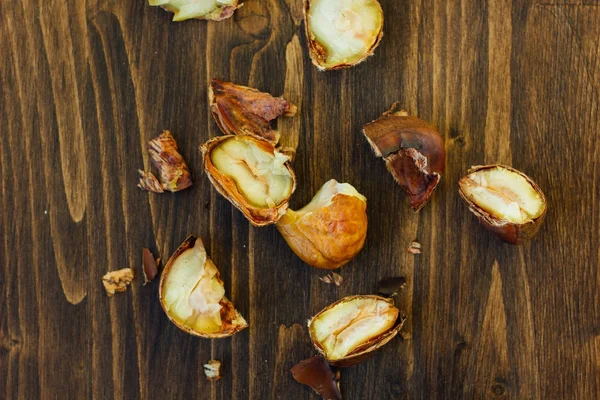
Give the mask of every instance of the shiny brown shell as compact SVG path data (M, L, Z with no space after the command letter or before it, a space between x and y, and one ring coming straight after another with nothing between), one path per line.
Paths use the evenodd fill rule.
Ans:
M500 167L515 173L523 177L534 189L540 196L545 206L544 210L540 216L525 223L521 224L510 222L503 219L498 219L479 207L464 193L459 184L459 193L461 197L468 206L470 211L476 216L481 224L500 239L510 244L519 245L535 236L539 230L545 218L547 210L547 203L545 195L539 187L533 180L523 173L511 167L499 164L481 166L474 166L467 172L469 174L483 170Z
M200 147L203 154L205 171L209 179L217 191L227 199L238 209L242 212L252 225L260 227L276 223L285 213L289 206L289 200L296 188L296 177L289 161L285 164L292 177L293 185L290 195L284 201L272 208L262 208L256 207L248 203L240 192L235 181L221 172L213 165L210 154L212 150L226 141L241 137L253 141L260 147L271 154L275 154L277 151L273 145L267 141L248 135L226 135L213 138Z
M183 331L189 334L200 337L210 339L226 338L248 327L247 323L240 313L236 310L231 301L224 296L220 303L222 307L221 312L221 318L223 325L220 332L207 333L196 331L189 327L185 326L171 317L164 303L164 299L163 295L165 282L168 275L175 260L186 250L193 248L198 238L190 234L173 254L165 266L162 272L159 285L159 301L165 313L171 322ZM220 274L218 271L216 276L220 283L223 284L220 278Z
M345 297L323 309L308 321L308 328L312 343L319 352L330 364L339 367L345 367L355 365L362 362L374 354L373 353L393 339L401 330L407 318L400 312L393 328L381 335L370 340L351 352L351 353L340 359L334 360L330 360L323 347L318 342L314 335L313 329L311 329L312 323L323 313L341 303L351 301L358 298L368 298L385 301L393 305L393 300L383 297L375 295L356 295Z

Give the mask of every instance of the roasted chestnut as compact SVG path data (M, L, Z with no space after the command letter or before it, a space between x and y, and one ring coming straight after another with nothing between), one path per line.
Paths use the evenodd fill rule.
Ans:
M174 13L173 21L183 21L189 19L200 19L220 21L231 17L236 9L242 6L235 0L149 0L149 6L159 6L169 12Z
M304 12L305 28L309 50L309 54L313 63L321 70L332 70L354 66L373 54L383 35L383 25L384 19L382 7L377 0L305 0Z
M429 124L415 117L409 116L407 112L401 110L398 103L394 103L391 108L378 119L364 126L363 133L377 156L384 158L388 170L397 182L409 197L412 208L417 212L426 204L439 182L443 173L445 165L445 152L444 141L436 129Z
M296 188L296 182L295 175L289 162L289 157L275 149L273 145L267 141L248 135L228 135L214 138L200 147L204 157L204 169L215 188L236 207L240 210L254 226L263 226L275 223L284 215L288 208L289 199Z
M255 89L213 79L209 89L209 98L210 108L214 118L219 127L224 134L252 135L267 140L275 145L279 140L279 133L271 128L271 122L280 116L290 117L296 114L297 107L282 98L277 98L267 93L261 92Z
M309 320L308 325L309 333L312 341L317 350L327 359L330 364L337 366L347 366L357 364L370 356L375 351L380 348L394 338L402 328L405 318L389 299L374 295L360 295L346 297L327 307Z
M547 209L546 197L536 183L523 173L510 167L501 165L488 165L486 166L476 166L469 170L469 174L459 181L459 193L463 199L482 224L502 240L512 244L520 244L534 236L538 231L543 222Z
M312 266L325 269L336 269L347 263L359 253L363 246L366 238L367 229L366 198L348 183L339 183L333 179L324 184L307 205L298 211L289 210L277 223L278 229L290 247L303 261Z
M214 339L227 337L232 335L248 326L241 314L235 309L233 305L225 296L224 284L215 265L208 256L201 240L193 236L189 236L170 258L162 272L159 288L159 298L161 305L168 317L177 327L190 334L201 337Z

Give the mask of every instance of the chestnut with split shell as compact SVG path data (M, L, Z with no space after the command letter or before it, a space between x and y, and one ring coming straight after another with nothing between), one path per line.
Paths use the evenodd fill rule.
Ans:
M231 17L236 9L242 6L242 4L238 4L238 0L149 0L149 6L159 6L169 12L174 13L173 21L177 22L192 19L203 19L207 20L220 21Z
M298 211L290 210L281 218L277 224L278 229L290 247L303 261L312 266L325 269L336 269L347 263L360 252L365 242L367 230L366 198L348 183L339 183L333 179L324 184L307 205Z
M304 9L305 28L310 56L314 65L321 70L333 70L342 68L351 67L363 61L372 54L380 42L383 35L383 25L384 19L382 7L377 0L305 0Z
M443 139L435 128L426 122L410 115L405 111L401 110L398 103L394 103L391 108L378 119L364 126L363 133L377 156L384 159L388 170L396 181L409 197L411 206L415 211L419 211L428 201L438 184L444 171L446 154Z
M488 165L486 166L476 166L469 170L469 174L459 181L459 193L470 209L484 226L502 240L512 244L520 244L530 239L537 233L543 222L547 209L547 204L545 196L537 184L523 173L511 167L500 165Z
M375 351L393 339L401 329L406 318L402 315L390 299L374 295L360 295L346 297L327 307L308 321L309 334L314 345L330 364L337 366L346 366L353 365L365 360Z
M200 147L204 157L204 169L215 188L246 216L251 223L256 226L264 226L275 223L284 215L288 208L289 199L296 188L296 178L289 162L289 157L275 149L271 143L248 135L228 135L214 138Z
M159 288L159 298L161 305L168 317L177 327L190 334L201 337L211 339L228 337L247 327L246 321L225 296L224 282L220 278L219 270L208 256L201 240L193 236L189 236L170 258L161 276Z

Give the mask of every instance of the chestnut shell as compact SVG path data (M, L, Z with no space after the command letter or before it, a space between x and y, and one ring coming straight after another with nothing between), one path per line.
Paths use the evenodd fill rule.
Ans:
M225 297L221 300L220 305L222 306L221 313L221 317L224 326L220 332L206 333L196 331L182 324L178 321L172 318L164 304L163 295L165 282L173 264L178 257L186 250L193 248L198 238L193 235L189 235L185 240L172 255L162 271L159 286L159 301L165 313L171 322L183 331L189 334L200 337L210 339L226 338L248 327L247 323L241 315L235 308L231 302ZM220 282L220 274L218 271L216 275Z
M416 117L410 116L405 112L401 110L398 103L394 103L391 108L378 119L364 126L363 133L377 156L384 159L388 170L400 186L408 194L413 210L418 211L427 203L438 184L445 169L446 153L443 139L435 127Z
M545 195L539 187L533 180L523 173L511 167L499 164L491 164L493 165L474 166L469 169L468 174L487 169L492 169L500 167L515 173L525 178L528 182L540 196L545 206L543 211L540 216L525 223L521 224L510 222L503 219L498 219L479 207L464 193L459 184L459 193L461 197L468 206L470 211L476 216L481 224L500 239L508 243L515 245L519 245L535 236L538 232L545 218L548 207Z
M331 365L339 367L345 367L355 365L364 361L374 354L374 352L392 340L401 330L407 317L400 312L393 328L381 335L370 340L341 359L333 360L329 359L324 349L317 341L311 328L313 322L319 315L341 303L351 301L358 298L368 298L380 300L393 304L393 300L383 297L375 295L356 295L345 297L330 305L319 312L308 321L308 330L313 344L319 352Z
M256 207L248 203L238 189L236 183L229 177L219 171L213 164L210 155L212 150L225 141L240 137L253 141L263 149L273 155L277 150L270 142L248 135L226 135L216 137L201 145L200 149L203 155L205 171L209 179L217 191L227 199L238 209L242 212L252 225L260 227L276 223L285 213L289 206L289 200L296 188L296 177L289 161L285 163L286 167L290 173L293 181L293 185L290 195L284 201L272 208L262 208Z

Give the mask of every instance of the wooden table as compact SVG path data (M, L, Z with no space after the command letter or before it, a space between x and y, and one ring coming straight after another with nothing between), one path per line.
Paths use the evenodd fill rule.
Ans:
M600 8L595 0L545 1L520 0L406 1L381 0L386 16L385 36L374 56L356 68L320 74L307 57L300 0L248 0L232 19L217 23L198 21L172 23L167 13L140 0L23 0L0 2L0 114L2 141L0 148L1 211L0 216L0 398L7 399L305 399L318 397L291 378L290 366L313 354L307 337L306 320L327 305L348 294L373 293L380 277L405 275L409 283L400 296L400 308L409 316L404 333L363 364L342 370L342 391L347 399L439 398L592 399L600 398ZM207 82L213 77L249 85L285 97L299 106L299 117L278 122L286 140L299 147L294 165L299 184L291 207L303 206L328 178L349 182L368 197L369 235L361 255L339 271L346 281L338 288L318 281L325 273L302 264L273 227L257 229L212 188L202 169L198 145L220 133L207 108ZM226 290L251 327L229 339L209 341L189 336L168 321L157 300L157 281L143 288L140 270L142 247L149 247L166 260L190 232L202 236L226 283ZM436 125L444 137L448 156L446 172L431 202L417 215L410 210L407 200L360 133L362 125L380 116L396 99L410 112ZM457 182L472 164L508 163L535 179L549 198L550 209L539 236L521 248L503 244L485 231L458 198ZM192 169L196 184L184 193L156 195L136 189L137 169L149 166L145 143L164 129L171 129ZM100 282L104 272L133 266L139 274L127 292L108 299ZM223 380L207 383L201 366L212 357L223 361ZM423 244L423 255L407 254L407 247L415 237Z

